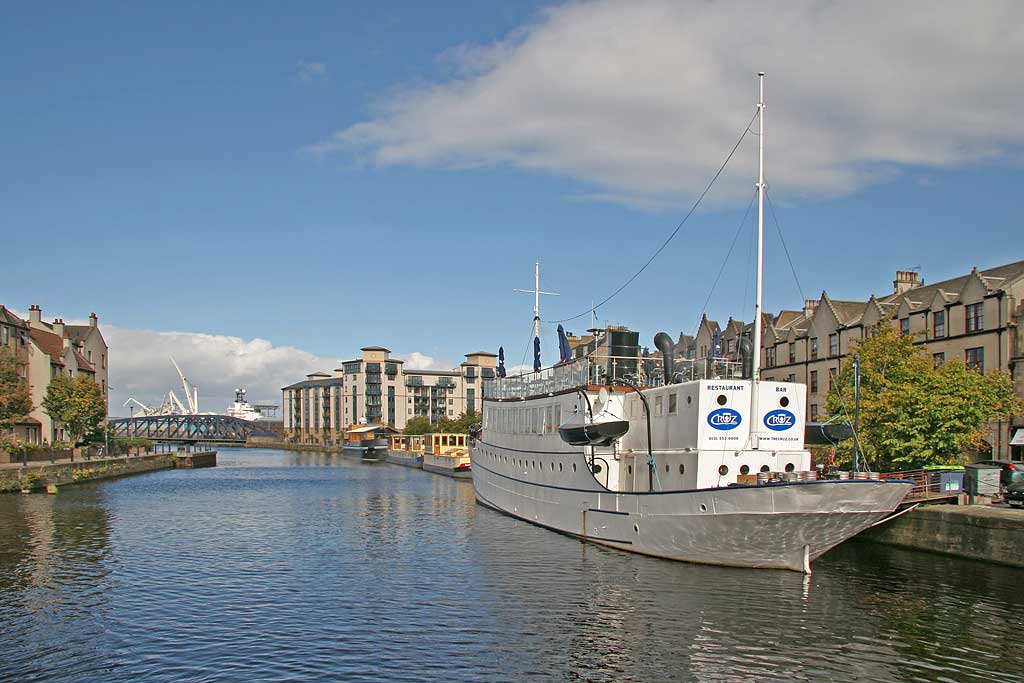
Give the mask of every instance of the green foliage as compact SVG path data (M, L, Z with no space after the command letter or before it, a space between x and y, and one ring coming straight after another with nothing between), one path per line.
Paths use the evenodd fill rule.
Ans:
M402 434L411 435L418 435L425 434L437 431L434 426L427 417L418 416L408 420L405 428Z
M428 417L414 417L408 421L403 433L407 435L414 435L443 432L448 433L468 433L471 426L479 424L481 418L479 413L470 410L453 419L443 417L435 423L431 423Z
M873 336L860 341L855 351L861 359L861 381L860 447L872 467L883 470L919 468L926 465L959 462L964 452L983 443L983 427L991 421L1008 418L1021 410L1008 374L993 371L985 375L966 368L963 363L951 361L934 368L933 359L913 343L912 339L883 324L872 329ZM829 395L828 409L833 415L846 414L851 420L854 407L853 388L853 358L852 354L845 359L835 385L838 390ZM839 456L849 458L853 440L843 445Z
M32 409L28 384L19 374L19 363L13 351L5 347L0 349L0 427L6 427L11 425L15 419L27 415Z
M438 422L438 431L453 433L468 433L470 429L473 425L479 424L481 420L480 415L473 410L470 410L463 413L453 420L443 417Z
M51 380L42 404L43 408L51 418L63 426L67 431L72 443L77 444L85 434L95 431L106 416L106 407L99 385L82 374L72 379L60 374Z

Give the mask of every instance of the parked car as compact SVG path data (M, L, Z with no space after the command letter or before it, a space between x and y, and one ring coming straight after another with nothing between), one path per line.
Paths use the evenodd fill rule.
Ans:
M1006 487L1004 494L1006 502L1013 507L1024 507L1024 481L1019 481Z
M1024 481L1024 462L1019 461L999 460L983 460L976 463L979 464L998 466L1002 468L1000 479L1001 486L1006 487L1014 483Z

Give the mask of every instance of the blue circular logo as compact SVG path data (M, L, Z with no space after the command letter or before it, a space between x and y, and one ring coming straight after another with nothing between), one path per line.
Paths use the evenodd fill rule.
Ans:
M715 410L708 414L707 421L710 426L717 430L730 430L739 426L742 420L741 415L735 410L728 408L721 408Z
M766 414L764 418L764 425L769 429L775 431L784 431L794 426L796 422L795 415L791 412L786 410L778 409Z

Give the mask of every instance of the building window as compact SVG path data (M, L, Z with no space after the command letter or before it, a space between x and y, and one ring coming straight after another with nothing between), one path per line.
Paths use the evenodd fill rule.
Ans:
M791 373L792 374L789 374L787 382L794 383L796 382L796 377L795 373Z
M0 344L4 345L8 345L9 341L9 328L6 326L2 326L0 329Z
M769 368L774 367L776 363L776 347L772 346L766 348L766 355L765 366Z
M965 307L966 329L967 332L974 332L984 330L984 324L983 303L977 303L975 304L970 304Z
M945 352L933 353L933 359L934 367L938 367L945 362Z
M968 369L975 369L984 374L984 347L977 347L975 348L970 348L965 350L965 364Z
M829 335L829 356L839 356L839 348L838 333L834 333Z
M791 364L796 362L796 345L794 341L793 343L789 343L789 363Z
M810 404L810 412L812 420L817 420L818 416L818 404Z
M910 323L909 318L901 318L900 321L900 328L901 334L905 335L909 335L910 331Z
M818 393L818 371L810 371L810 389L811 393Z
M946 336L945 323L945 311L937 311L933 313L933 333L935 338L941 338Z
M818 356L818 338L816 337L810 339L810 358L815 360Z

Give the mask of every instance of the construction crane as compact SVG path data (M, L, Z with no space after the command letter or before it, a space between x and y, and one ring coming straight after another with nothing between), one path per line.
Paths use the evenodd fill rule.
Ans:
M198 403L198 387L190 384L173 357L171 355L170 359L176 370L180 378L185 396L188 406L187 414L199 414ZM173 390L171 394L173 397Z

